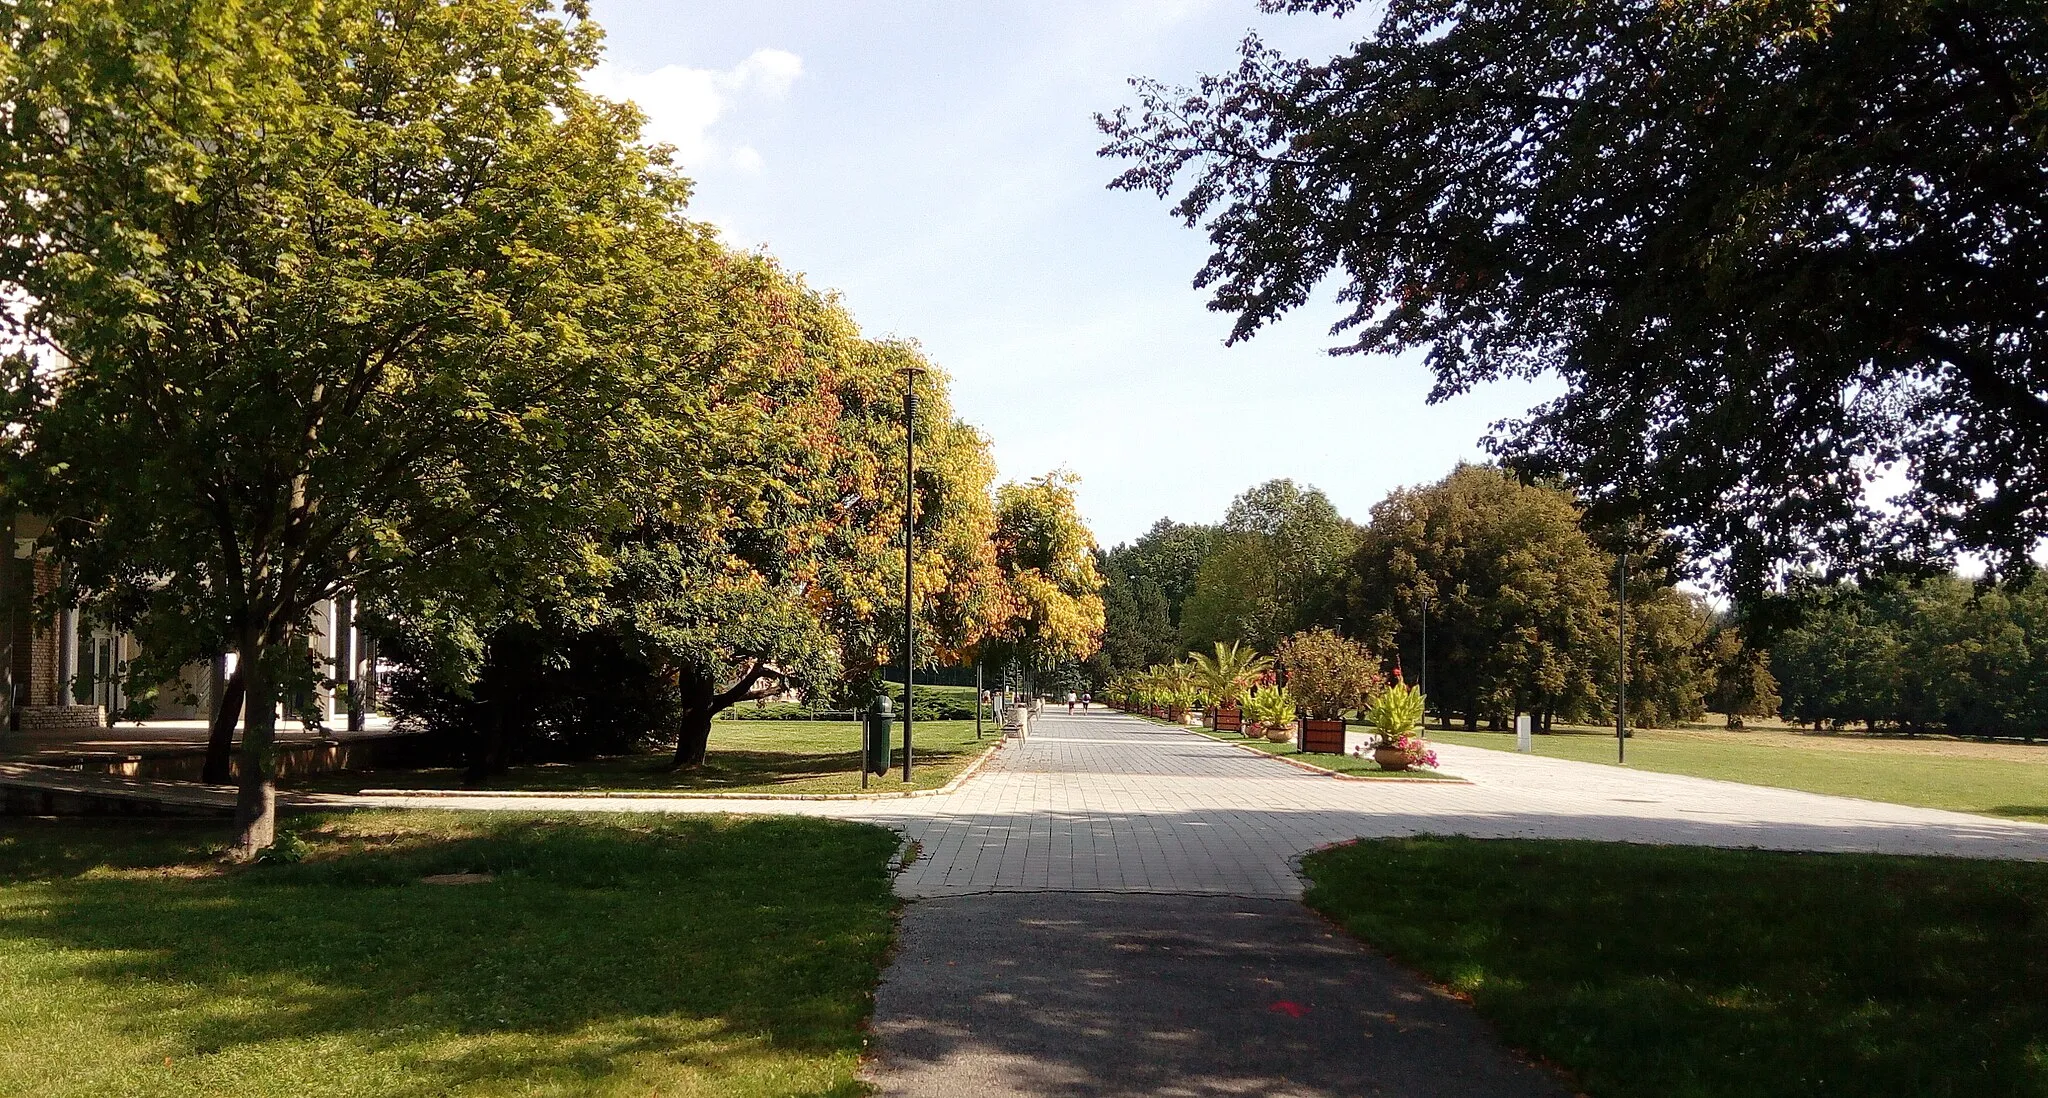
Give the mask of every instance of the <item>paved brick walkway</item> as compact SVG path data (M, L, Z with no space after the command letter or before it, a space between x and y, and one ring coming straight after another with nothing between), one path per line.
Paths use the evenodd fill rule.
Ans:
M782 812L866 820L897 827L921 844L921 858L899 878L899 891L913 897L1040 891L1092 891L1295 897L1302 891L1291 862L1302 853L1342 839L1427 833L1499 837L1546 837L1822 851L1858 851L2048 860L2048 825L1444 745L1436 747L1445 770L1471 779L1471 785L1343 781L1297 769L1203 737L1099 709L1073 716L1048 707L1027 744L1011 744L977 776L946 796L879 801L669 800L616 797L593 801L518 798L354 800L400 806L561 810Z
M1011 751L955 795L899 823L922 844L924 857L901 878L900 890L913 897L1002 891L1128 891L1287 897L1301 891L1291 863L1302 852L1345 838L1423 833L1582 838L1645 842L2048 859L2048 826L1440 744L1444 770L1471 778L1473 785L1340 781L1257 757L1223 743L1105 711L1069 715L1049 711L1024 749Z

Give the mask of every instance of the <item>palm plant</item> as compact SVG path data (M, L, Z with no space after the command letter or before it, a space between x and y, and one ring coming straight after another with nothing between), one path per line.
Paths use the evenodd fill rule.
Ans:
M1205 700L1219 707L1228 707L1241 701L1272 666L1272 660L1234 642L1228 645L1218 642L1214 646L1214 654L1190 653L1190 671L1195 684Z
M1365 712L1365 718L1385 742L1391 744L1405 740L1414 730L1423 718L1425 703L1424 695L1414 686L1397 684L1382 691Z
M1185 661L1158 667L1155 679L1159 689L1163 705L1167 709L1169 718L1178 721L1185 721L1198 696L1198 687L1193 670Z
M1252 692L1245 702L1245 709L1248 716L1266 729L1276 729L1292 725L1297 716L1297 706L1294 698L1285 686L1262 686Z

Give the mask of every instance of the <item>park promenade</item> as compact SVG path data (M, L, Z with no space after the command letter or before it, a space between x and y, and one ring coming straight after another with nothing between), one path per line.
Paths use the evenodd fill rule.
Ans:
M1563 838L1774 849L2048 860L2048 825L1472 748L1436 745L1443 769L1469 783L1343 780L1304 770L1198 735L1099 708L1070 715L1056 705L1043 711L1026 743L1011 743L987 766L947 795L890 800L694 800L613 796L591 802L520 796L322 798L330 803L485 809L759 812L831 816L887 824L918 843L919 857L897 880L906 898L1035 891L1201 894L1291 898L1302 893L1292 862L1308 850L1352 838L1431 834L1526 838Z
M862 820L899 828L913 857L896 883L908 900L896 954L877 992L868 1078L882 1094L906 1098L1257 1094L1320 1098L1354 1095L1563 1098L1567 1091L1545 1071L1518 1058L1464 1004L1376 955L1301 906L1297 860L1306 851L1353 838L1429 833L2048 860L2048 826L1440 744L1442 767L1468 783L1338 779L1173 727L1099 709L1076 714L1049 706L1025 742L1010 741L989 764L945 795L884 800L695 800L617 796L589 800L509 796L349 798L353 803L505 809L796 813Z

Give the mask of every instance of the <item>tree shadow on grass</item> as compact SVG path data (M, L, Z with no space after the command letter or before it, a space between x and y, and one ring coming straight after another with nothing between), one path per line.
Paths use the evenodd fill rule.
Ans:
M773 787L832 778L858 778L861 755L858 750L819 752L733 749L714 749L705 765L691 770L675 770L670 754L656 753L603 757L583 762L521 765L507 773L472 782L458 768L325 774L295 783L292 788L320 792L352 792L365 788L467 788L513 790L556 790L723 791L758 787L772 793ZM970 751L950 747L918 747L917 760L926 771L960 762Z
M1591 1094L1959 1097L2048 1094L2040 1035L2048 1014L2046 867L2037 864L1860 855L1819 855L1575 842L1418 838L1367 841L1309 856L1310 903L1393 956L1466 993L1513 1043L1571 1069Z
M2004 805L1987 808L1981 811L1989 815L2048 823L2048 803L2039 805Z
M172 1064L261 1060L280 1093L294 1093L338 1053L365 1079L360 1093L516 1092L524 1085L579 1093L694 1076L746 1094L748 1077L814 1079L806 1094L848 1086L868 1002L893 926L886 864L896 839L878 828L799 819L463 817L410 812L301 820L312 853L304 863L222 872L194 857L197 834L164 834L154 829L0 829L0 953L16 955L36 982L37 1007L59 1021L88 1012L130 1047L101 1049L103 1055L168 1055ZM445 887L420 878L461 872L491 875L487 883Z

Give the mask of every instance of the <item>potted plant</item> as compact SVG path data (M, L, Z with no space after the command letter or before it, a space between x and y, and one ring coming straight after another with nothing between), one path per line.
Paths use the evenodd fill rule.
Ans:
M1385 770L1401 771L1413 766L1435 768L1437 761L1434 753L1423 740L1414 734L1424 714L1424 697L1419 689L1405 684L1397 684L1381 692L1367 709L1365 717L1377 736L1373 754L1375 762Z
M1291 635L1279 644L1277 662L1287 673L1287 685L1304 712L1299 743L1303 751L1342 754L1345 750L1345 712L1361 707L1387 684L1377 657L1368 647L1323 627Z
M1235 710L1271 664L1270 659L1236 643L1228 645L1219 642L1214 645L1214 654L1190 653L1189 671L1199 694L1219 710Z
M1262 734L1269 742L1284 743L1291 738L1297 710L1294 698L1285 686L1262 686L1252 692L1245 702L1245 711L1249 721L1246 733L1247 737Z
M1193 671L1185 661L1156 667L1153 671L1166 718L1185 725L1197 698L1197 682Z

